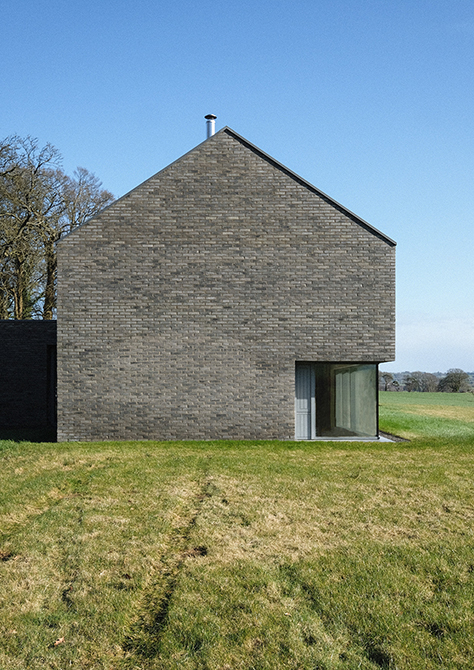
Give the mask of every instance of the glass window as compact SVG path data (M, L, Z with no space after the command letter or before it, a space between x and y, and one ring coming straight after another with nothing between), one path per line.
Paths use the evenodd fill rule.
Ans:
M297 420L296 435L298 439L310 439L316 437L329 437L340 438L353 436L362 437L376 437L378 433L377 418L377 364L322 363L305 363L296 364L296 416ZM309 396L304 404L298 396L305 393ZM307 418L301 415L307 407ZM305 432L300 428L304 425L308 427ZM306 383L302 384L303 380L302 374Z

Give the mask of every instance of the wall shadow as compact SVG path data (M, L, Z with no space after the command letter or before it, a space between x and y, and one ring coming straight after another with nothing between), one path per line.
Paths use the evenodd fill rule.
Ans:
M39 428L0 428L0 441L7 440L17 442L57 442L56 428L41 427Z

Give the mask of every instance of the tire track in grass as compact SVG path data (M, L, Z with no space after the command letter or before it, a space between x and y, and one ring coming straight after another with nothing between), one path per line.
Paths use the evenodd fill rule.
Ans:
M158 576L145 591L137 618L130 628L122 645L125 657L123 668L135 667L133 658L139 657L144 660L155 658L159 653L163 633L167 625L168 615L174 593L178 585L180 574L186 558L206 555L208 549L204 546L190 547L190 538L202 509L203 503L213 495L215 486L205 472L205 478L193 500L190 515L186 524L174 530L169 539L169 552L163 555L161 561L163 568Z
M77 611L75 600L75 593L78 581L80 577L81 556L82 550L81 531L83 527L85 513L83 506L79 504L75 511L75 518L73 524L69 527L75 530L71 533L72 537L67 541L67 554L62 562L65 572L61 600L69 611Z

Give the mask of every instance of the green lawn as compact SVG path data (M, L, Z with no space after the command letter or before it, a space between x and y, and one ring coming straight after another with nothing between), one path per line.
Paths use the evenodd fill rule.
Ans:
M136 670L184 668L208 670L295 669L464 669L474 666L474 399L473 395L382 393L380 413L382 429L410 438L411 442L383 443L222 442L56 444L0 441L0 670L52 668Z
M474 445L474 395L470 393L456 393L380 392L380 411L381 429L410 439L429 438L428 446L466 443Z
M379 392L381 405L389 404L397 406L422 405L446 406L461 407L474 409L474 394L470 393L439 393L435 392L431 393L417 392Z

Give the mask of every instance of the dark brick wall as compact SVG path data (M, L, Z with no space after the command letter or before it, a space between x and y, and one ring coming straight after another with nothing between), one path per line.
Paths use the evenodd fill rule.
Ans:
M394 327L395 251L393 243L253 148L226 128L107 208L104 212L63 240L59 245L58 366L58 437L65 440L88 439L294 438L295 360L317 361L378 362L394 359Z
M54 428L54 391L55 382L54 357L56 342L56 322L31 320L20 321L8 320L0 320L0 428Z

